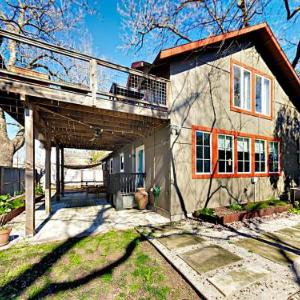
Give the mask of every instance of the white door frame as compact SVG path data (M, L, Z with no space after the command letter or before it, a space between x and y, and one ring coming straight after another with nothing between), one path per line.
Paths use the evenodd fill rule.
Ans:
M142 146L136 147L135 152L135 161L136 165L135 170L136 168L136 173L138 173L138 152L141 150L143 150L143 173L145 173L145 149L144 145L140 145Z

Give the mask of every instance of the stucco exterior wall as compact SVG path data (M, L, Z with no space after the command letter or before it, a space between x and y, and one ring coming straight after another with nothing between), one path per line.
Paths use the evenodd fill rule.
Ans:
M181 201L183 200L188 213L200 208L208 201L208 207L215 207L229 204L235 198L252 201L264 200L271 196L279 196L284 190L284 176L280 176L277 187L272 186L270 177L259 177L256 185L251 184L251 178L232 178L192 179L192 125L236 131L269 137L273 137L279 135L282 139L282 162L283 174L292 176L297 181L299 174L299 170L297 150L297 140L293 135L294 117L298 117L297 111L264 61L256 50L254 46L247 44L238 49L231 49L227 55L217 59L212 55L200 56L194 56L189 59L171 63L170 68L170 77L172 89L171 120L171 126L177 127L178 134L173 133L171 137L171 157L174 161L173 167L171 171L171 215L179 218L182 214L182 208ZM230 58L273 76L273 91L274 95L273 120L269 120L237 112L230 111Z

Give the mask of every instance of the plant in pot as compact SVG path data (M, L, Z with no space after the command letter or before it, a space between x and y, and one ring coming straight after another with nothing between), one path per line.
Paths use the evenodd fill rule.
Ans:
M9 200L10 196L8 195L0 195L0 247L5 245L9 243L9 237L11 230L12 229L4 225L6 225L6 215L14 208L13 203L12 204Z

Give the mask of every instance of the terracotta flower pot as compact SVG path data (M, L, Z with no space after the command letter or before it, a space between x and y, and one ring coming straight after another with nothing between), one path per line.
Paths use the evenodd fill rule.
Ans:
M138 188L135 194L135 200L137 203L139 209L141 210L145 209L148 203L148 194L145 190L145 188Z
M9 242L9 237L11 232L11 228L7 228L5 229L0 229L0 247L1 247L8 244Z

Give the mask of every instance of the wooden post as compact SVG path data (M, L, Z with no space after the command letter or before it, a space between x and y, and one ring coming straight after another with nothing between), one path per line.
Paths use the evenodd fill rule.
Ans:
M45 210L48 215L51 213L51 145L46 145L45 150Z
M58 144L56 147L56 200L59 201L60 199L60 152Z
M25 110L25 149L26 153L25 172L25 190L26 212L26 220L25 231L26 235L31 235L31 236L35 234L35 151L34 128L34 112L31 106L28 106Z
M64 149L62 146L61 151L61 162L60 167L61 175L60 179L61 187L61 196L64 196Z
M90 88L92 95L92 105L95 105L97 90L98 89L97 82L97 61L95 59L91 59L93 60L90 60Z

